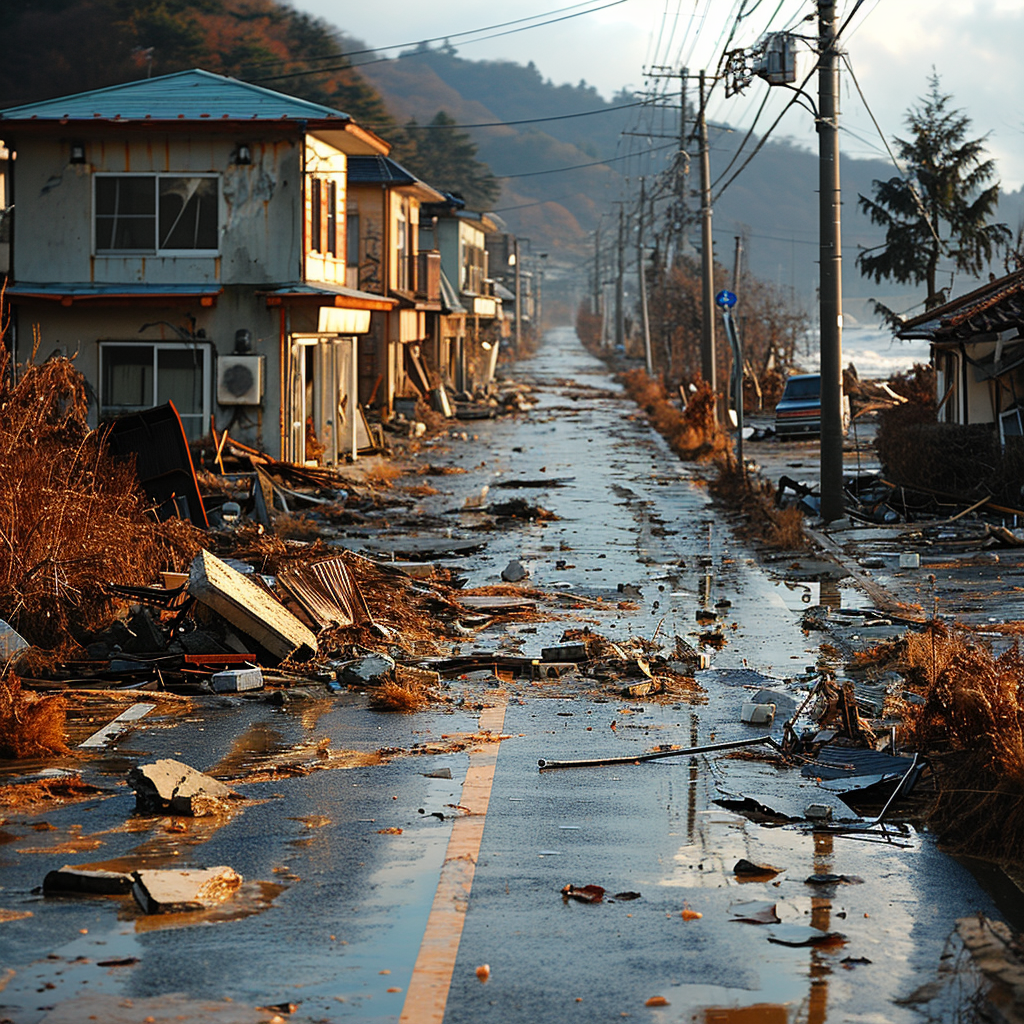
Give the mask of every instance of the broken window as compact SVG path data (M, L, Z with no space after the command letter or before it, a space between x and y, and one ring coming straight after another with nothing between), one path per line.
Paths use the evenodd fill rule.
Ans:
M209 418L210 346L174 342L145 344L118 342L105 342L100 344L100 417L107 418L133 413L172 401L179 414L187 437L193 441L202 436Z
M94 205L95 249L97 253L136 253L217 252L219 231L219 190L217 177L212 175L101 175L95 177Z

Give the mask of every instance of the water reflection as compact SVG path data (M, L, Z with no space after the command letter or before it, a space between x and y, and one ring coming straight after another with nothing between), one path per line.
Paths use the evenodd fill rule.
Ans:
M824 1024L827 1018L828 990L828 977L831 973L831 967L821 951L812 946L810 968L811 988L808 1003L807 1024ZM828 832L814 833L814 874L833 874L833 835ZM831 900L826 897L811 897L811 926L826 932L830 931L831 911Z
M705 1009L703 1013L703 1024L788 1024L788 1011L784 1005L776 1004L756 1004L751 1006L735 1008L714 1007Z

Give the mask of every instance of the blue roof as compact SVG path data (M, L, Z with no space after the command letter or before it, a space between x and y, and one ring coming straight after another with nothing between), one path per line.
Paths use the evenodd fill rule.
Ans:
M88 120L155 121L213 119L244 120L300 120L349 119L347 114L329 107L199 69L194 69L157 77L138 80L49 100L19 106L0 111L0 120Z
M420 182L418 178L394 160L383 156L354 156L348 158L347 167L348 184L374 184L411 185Z

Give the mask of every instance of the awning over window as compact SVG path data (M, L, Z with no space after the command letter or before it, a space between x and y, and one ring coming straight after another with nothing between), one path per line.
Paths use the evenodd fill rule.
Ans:
M397 299L332 284L296 282L261 291L266 297L268 306L280 305L286 300L291 303L304 302L314 305L332 305L340 308L359 309L375 311L389 311L399 304Z
M145 284L140 283L42 283L20 282L7 286L6 296L14 301L29 299L39 299L59 302L66 306L81 302L96 304L116 304L127 300L150 301L174 301L199 299L203 306L212 306L223 290L220 285Z

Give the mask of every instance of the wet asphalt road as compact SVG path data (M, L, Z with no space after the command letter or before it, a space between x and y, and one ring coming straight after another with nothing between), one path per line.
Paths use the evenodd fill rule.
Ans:
M504 732L463 932L444 1015L445 1024L596 1022L616 1020L725 1022L920 1021L918 1010L895 1002L934 977L955 917L994 907L969 873L912 831L900 848L758 825L711 803L722 792L789 792L801 784L751 762L718 758L539 773L536 760L639 752L658 744L746 737L738 709L754 688L768 685L800 699L799 678L819 652L799 626L803 591L767 574L732 536L696 481L568 330L552 331L538 356L514 372L538 386L539 406L521 417L459 425L473 440L450 439L423 452L423 459L462 466L467 474L431 479L443 493L421 500L428 515L451 509L505 478L575 478L561 488L490 492L491 501L518 494L559 514L559 521L492 533L486 550L463 564L472 584L492 583L512 556L530 567L532 585L605 600L600 606L564 607L557 621L495 627L463 648L534 651L584 623L615 640L638 635L695 639L701 576L710 570L728 642L701 679L708 693L705 705L630 702L587 681L508 685ZM462 701L448 709L404 717L371 712L361 695L297 697L286 705L225 698L147 723L85 769L115 795L45 814L51 832L12 819L0 844L0 906L34 915L0 925L0 1014L20 1024L90 1020L268 1021L275 1011L252 1008L294 1002L296 1021L397 1021L428 920L468 761L467 752L429 754L243 786L251 802L220 829L179 834L131 817L132 797L120 783L131 763L170 755L236 779L281 754L328 736L334 749L371 752L476 731L479 708L499 698L481 684L457 684ZM129 903L112 900L44 900L31 892L51 867L99 861L138 865L233 865L247 880L241 898L204 922L142 920ZM841 932L845 941L817 950L769 944L766 925L736 923L737 906L752 901L775 904L782 922ZM588 905L563 901L558 891L568 883L640 892L641 899ZM772 881L740 884L730 870L740 856L783 869ZM803 880L817 870L864 879L818 890ZM474 525L471 513L447 517L456 533ZM131 966L101 968L97 959L138 957ZM638 597L622 608L619 584ZM474 973L481 963L491 966L486 985ZM452 781L424 776L450 767ZM430 1020L406 1005L407 1020ZM655 995L668 1006L644 1006Z

